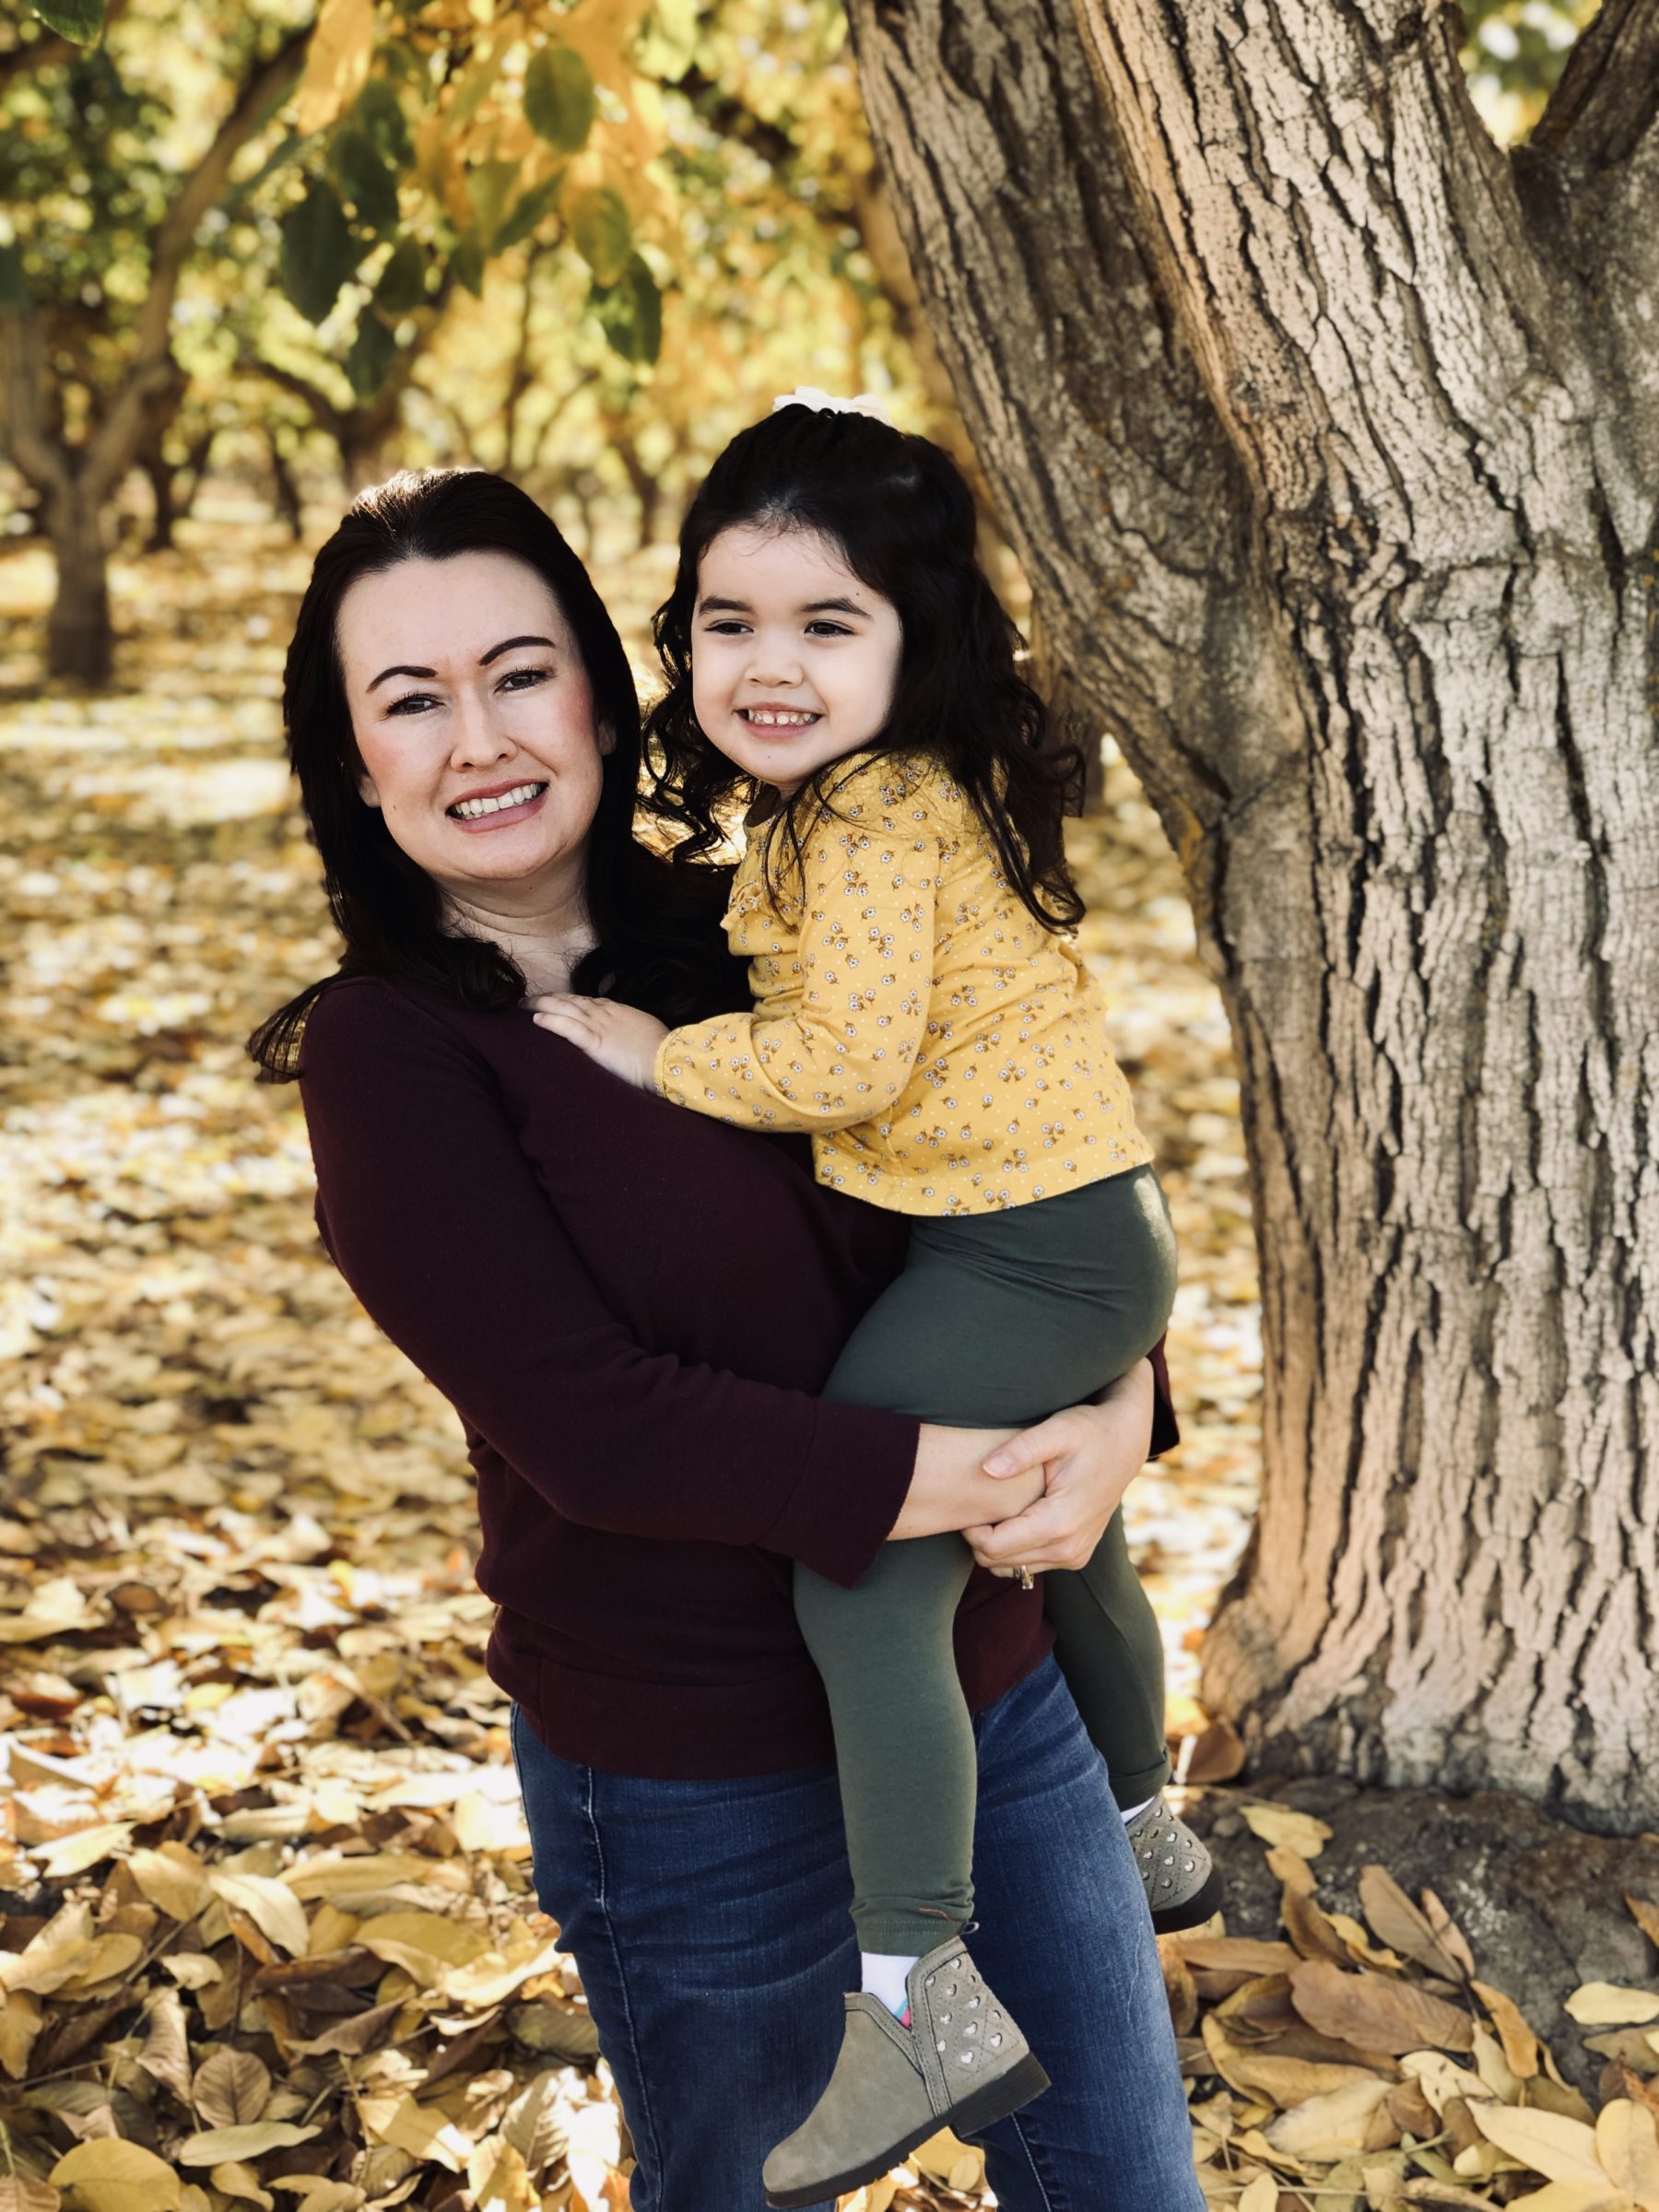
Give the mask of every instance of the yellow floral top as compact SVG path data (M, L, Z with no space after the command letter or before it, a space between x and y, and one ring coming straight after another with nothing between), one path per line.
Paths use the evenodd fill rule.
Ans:
M755 831L735 874L724 926L733 951L748 956L756 1009L671 1031L655 1058L655 1088L670 1100L742 1126L812 1134L818 1179L890 1210L917 1215L980 1214L1018 1206L1124 1172L1153 1158L1135 1121L1127 1084L1108 1046L1103 997L1070 940L1041 927L1003 877L993 847L966 796L931 761L890 757L858 763L805 833L799 872L785 849L773 849L769 889L766 830Z

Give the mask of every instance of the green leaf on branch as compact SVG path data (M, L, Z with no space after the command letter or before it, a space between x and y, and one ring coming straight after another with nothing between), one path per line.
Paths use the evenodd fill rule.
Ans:
M393 332L375 312L365 309L344 365L348 381L358 400L364 403L373 398L383 382L397 350Z
M594 286L590 300L610 346L622 359L636 365L651 365L659 358L662 337L662 302L660 290L648 265L637 253L630 255L616 286Z
M481 245L487 253L494 247L519 171L519 162L494 159L481 163L467 172L466 186Z
M584 190L572 200L567 213L572 239L598 286L613 286L618 281L629 260L631 245L631 227L628 210L619 194L608 185Z
M329 157L330 169L347 203L351 206L359 223L380 236L395 229L399 216L396 177L376 148L366 129L350 123L335 132Z
M360 249L353 238L338 197L327 182L319 179L312 183L302 200L289 211L281 227L280 276L284 291L300 312L314 324L323 322L334 307L341 288L358 264Z
M558 46L541 48L531 60L524 77L524 114L536 133L560 152L573 155L584 147L596 113L596 98L592 76L582 57L567 47Z
M107 13L107 0L34 0L32 11L50 29L76 43L88 45L95 44L102 35Z
M556 208L563 183L562 172L524 194L519 200L496 237L495 247L498 252L504 251L530 237Z
M482 245L477 238L468 237L462 240L451 256L449 266L455 280L477 298L481 299L483 294L486 255Z
M26 309L31 305L31 297L25 279L20 253L15 244L0 243L0 311Z
M407 237L398 243L382 270L373 295L375 306L386 316L396 318L415 312L427 300L427 258L418 241Z
M413 159L413 145L404 110L392 86L383 77L376 76L367 84L356 108L356 119L383 160L396 171L409 166Z

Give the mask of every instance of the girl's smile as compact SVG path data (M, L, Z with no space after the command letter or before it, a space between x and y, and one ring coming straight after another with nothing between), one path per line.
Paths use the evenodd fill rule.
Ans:
M836 545L817 533L747 526L720 533L702 554L693 626L692 689L697 720L711 741L747 774L787 792L795 789L816 771L874 742L887 726L902 653L902 629L895 606L852 573Z

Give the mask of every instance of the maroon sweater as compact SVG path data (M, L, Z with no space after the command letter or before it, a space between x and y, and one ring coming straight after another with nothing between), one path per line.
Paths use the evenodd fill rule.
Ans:
M479 1486L481 1587L501 1608L489 1648L490 1671L551 1750L575 1761L656 1778L732 1776L817 1764L833 1757L827 1706L792 1612L791 1560L851 1585L889 1534L912 1477L918 1426L912 1419L815 1397L852 1325L903 1262L903 1220L813 1183L795 1146L738 1132L622 1083L519 1012L469 1013L377 980L338 983L313 1006L303 1035L301 1088L318 1178L317 1220L325 1246L371 1315L457 1408ZM1026 1676L1051 1646L1039 1597L976 1571L957 1621L958 1661L971 1704L988 1703ZM1162 1398L1157 1449L1174 1433Z

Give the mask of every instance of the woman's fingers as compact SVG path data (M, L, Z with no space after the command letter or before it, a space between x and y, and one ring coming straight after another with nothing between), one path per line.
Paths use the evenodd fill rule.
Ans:
M1080 1566L1088 1557L1093 1547L1065 1500L1052 1496L1043 1498L1019 1514L976 1533L969 1538L978 1562L994 1570L1029 1567L1032 1571Z
M1080 1441L1077 1421L1069 1409L1019 1432L982 1462L982 1472L999 1480L1037 1469L1076 1449Z

